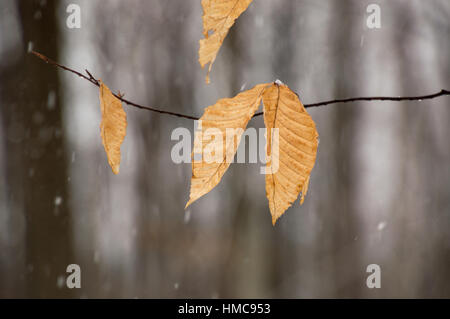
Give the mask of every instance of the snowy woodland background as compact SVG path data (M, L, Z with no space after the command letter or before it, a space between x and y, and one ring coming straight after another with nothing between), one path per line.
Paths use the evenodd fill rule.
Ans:
M280 79L299 94L304 103L363 95L422 95L450 88L450 2L446 0L345 1L309 0L255 0L230 31L214 65L209 86L204 83L205 72L196 61L202 25L200 0L90 0L53 1L49 0L1 0L0 5L0 297L228 298L377 297L450 297L450 98L445 97L419 102L362 102L307 109L316 122L320 137L318 157L304 205L294 204L273 228L265 195L264 176L259 174L260 164L232 164L219 186L185 211L191 174L190 164L174 164L171 159L171 132L178 127L193 129L193 121L157 114L124 106L130 123L123 147L120 175L113 177L99 135L100 112L97 88L86 81L45 64L26 52L32 48L55 60L79 70L86 69L132 101L172 111L196 115L220 98L230 97L257 84ZM82 289L71 289L65 287L66 266L73 263L81 265ZM373 263L382 266L381 289L366 288L366 266ZM82 6L82 29L68 29L66 7L71 3ZM366 8L371 2L381 5L381 29L368 29ZM264 127L262 117L250 121L250 127Z

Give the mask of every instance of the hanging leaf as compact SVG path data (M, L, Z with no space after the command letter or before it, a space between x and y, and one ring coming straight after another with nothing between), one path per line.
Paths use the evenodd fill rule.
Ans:
M199 121L199 126L195 134L194 143L194 149L192 155L192 172L190 198L186 206L187 207L196 200L213 189L219 182L231 163L237 150L241 137L247 126L248 122L252 117L260 105L263 91L267 84L260 84L249 90L241 93L233 98L220 99L215 105L207 107L203 115ZM196 159L194 154L199 154L201 159Z
M199 57L199 61L203 69L206 64L210 63L206 78L206 83L210 83L209 74L210 72L219 50L229 30L233 25L235 21L248 7L253 0L202 0L202 5L204 13L203 18L203 33L205 38L200 40Z
M275 224L277 220L297 198L301 194L300 204L302 204L308 189L310 174L315 163L318 144L318 134L314 122L309 115L296 94L285 85L277 81L263 92L264 120L267 130L267 168L269 172L266 176L266 193L272 218L272 223Z
M107 155L108 161L114 174L119 174L120 159L121 155L120 150L121 145L125 137L127 124L126 114L119 99L113 95L109 88L100 80L100 103L102 116L102 120L100 126L102 142Z

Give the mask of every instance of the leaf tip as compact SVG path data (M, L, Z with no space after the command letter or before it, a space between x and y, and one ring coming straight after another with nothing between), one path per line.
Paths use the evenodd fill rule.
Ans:
M277 218L274 216L272 216L272 226L274 227L275 226L278 219L279 218Z
M186 210L193 202L193 201L191 198L186 204L184 209Z
M119 174L120 159L121 155L120 149L126 135L127 122L126 115L120 100L115 97L107 86L99 78L100 92L100 105L102 116L100 127L100 133L103 145L112 171L115 175Z
M272 225L275 226L280 217L284 214L284 211L280 213L277 211L273 211L271 208L270 211L272 219Z

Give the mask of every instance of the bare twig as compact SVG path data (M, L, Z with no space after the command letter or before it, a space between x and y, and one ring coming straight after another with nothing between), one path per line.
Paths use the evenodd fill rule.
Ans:
M304 104L305 108L322 106L331 104L355 102L358 101L410 101L414 100L418 101L437 98L441 96L450 95L450 91L443 89L436 93L427 95L417 96L391 97L382 96L372 97L358 97L343 99L337 99L331 100L308 104ZM30 52L47 63L72 73L86 80L99 87L100 85L99 81L87 70L85 70L88 76L54 61L42 54L35 51ZM173 112L166 111L151 107L138 104L123 98L124 95L119 92L119 93L113 95L115 96L124 103L131 106L153 112L194 120L198 120L199 118L194 116ZM264 114L261 112L255 114L254 117Z
M40 53L35 51L30 52L47 63L55 66L72 73L90 82L98 87L100 86L99 80L94 77L88 70L84 71L89 75L87 76L81 73L68 67L64 66ZM143 109L154 112L185 118L194 120L198 120L198 117L178 113L166 111L147 106L144 106L127 100L123 98L123 94L118 93L113 95L117 97L117 98L128 105L138 108Z

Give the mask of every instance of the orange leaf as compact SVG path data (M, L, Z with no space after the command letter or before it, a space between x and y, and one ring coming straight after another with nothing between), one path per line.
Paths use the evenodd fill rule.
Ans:
M269 206L272 217L272 223L275 224L277 220L291 205L301 193L300 205L302 203L307 192L311 171L315 163L318 145L318 134L314 122L309 115L296 94L285 85L277 81L263 92L264 120L267 130L267 162L268 174L266 174L266 194L269 201ZM276 133L274 129L279 129Z
M215 105L207 107L203 115L200 119L199 129L195 132L194 146L194 150L192 154L192 172L190 198L186 206L187 207L196 200L210 191L218 184L231 163L237 150L242 135L247 126L248 122L252 117L260 105L262 93L267 84L260 84L249 90L241 93L233 98L220 99ZM200 154L202 156L201 160L195 160L194 153Z
M267 163L265 169L266 195L268 199L273 225L301 194L300 203L302 205L308 189L310 175L315 163L318 145L318 135L315 124L300 101L298 96L285 85L277 81L272 84L260 84L249 90L241 93L233 98L221 99L216 104L206 108L204 114L200 120L201 127L196 131L192 156L192 172L190 196L186 208L193 202L213 189L220 181L233 159L239 145L240 140L249 120L253 117L262 99L264 107L264 120L267 130L266 136L267 144ZM201 154L201 160L195 160L194 154ZM228 131L234 132L230 139Z
M199 62L203 68L206 64L210 63L206 78L206 83L210 83L209 74L210 72L219 50L229 30L233 25L235 21L248 7L253 0L202 0L202 5L204 13L203 18L203 33L205 38L200 40L199 57ZM212 32L211 36L208 32Z
M127 124L126 114L119 99L113 95L109 88L100 80L100 103L102 116L102 120L100 126L102 142L107 155L108 161L114 174L119 174L120 159L121 155L120 150L121 145L125 137Z

